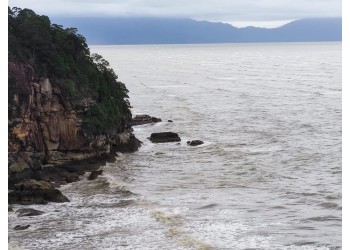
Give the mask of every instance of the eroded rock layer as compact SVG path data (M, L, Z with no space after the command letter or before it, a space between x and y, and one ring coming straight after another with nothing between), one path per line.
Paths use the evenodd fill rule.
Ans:
M122 117L119 122L108 133L93 135L85 132L82 126L82 114L94 103L93 99L87 98L80 100L67 100L58 85L45 78L35 79L33 68L27 64L16 62L9 62L9 77L13 77L21 91L9 97L18 109L16 117L9 119L9 137L8 141L9 151L8 161L10 178L9 184L11 189L19 181L27 178L31 178L39 180L43 179L43 174L51 169L56 177L57 171L53 168L62 167L62 175L68 177L63 181L69 182L69 175L79 172L75 169L67 172L67 165L83 160L102 159L117 151L130 152L137 150L141 143L133 136L131 124L131 116ZM52 174L47 174L49 181L56 181ZM96 166L88 168L95 170ZM79 174L85 171L83 169Z

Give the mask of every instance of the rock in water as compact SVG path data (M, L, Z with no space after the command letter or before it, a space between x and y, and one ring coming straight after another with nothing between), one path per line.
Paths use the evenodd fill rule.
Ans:
M95 170L97 171L92 171L88 178L88 180L93 180L97 178L98 176L102 174L103 170Z
M197 146L203 144L204 142L200 140L193 140L191 141L187 141L187 144L190 146Z
M29 179L19 183L15 185L15 190L8 194L8 200L9 204L14 204L14 203L26 205L35 204L46 204L49 202L69 202L69 199L65 196L58 190L53 188L49 182L43 181L37 181L33 179Z
M24 230L30 227L30 225L26 225L22 226L23 225L18 225L16 226L12 229L17 230Z
M148 115L136 115L132 120L132 124L133 126L138 125L148 124L153 123L161 122L162 120L160 118L152 117Z
M154 143L161 143L172 142L176 142L181 141L181 139L177 133L171 132L162 132L158 133L152 133L150 138L149 139Z
M18 213L18 217L31 216L37 216L43 214L44 212L42 211L30 208L26 208L22 209L19 209L15 212Z
M123 138L120 134L118 143L116 143L113 149L116 151L124 153L128 153L137 151L139 147L140 147L142 142L136 138L133 134L128 134L126 135L127 139Z

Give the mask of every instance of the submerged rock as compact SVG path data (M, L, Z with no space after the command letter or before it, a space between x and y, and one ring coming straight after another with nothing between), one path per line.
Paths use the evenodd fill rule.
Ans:
M190 141L187 141L187 145L192 146L197 146L203 144L204 142L200 140L194 140Z
M158 133L152 133L150 138L149 139L154 143L161 143L172 142L176 142L181 141L181 139L177 133L171 132L162 132Z
M24 230L30 227L30 225L17 225L12 229L17 230Z
M133 126L147 124L161 122L162 120L160 118L152 117L148 115L136 115L132 120L132 124Z
M42 211L30 208L25 208L23 209L19 209L15 212L18 213L18 217L31 216L37 216L45 213Z

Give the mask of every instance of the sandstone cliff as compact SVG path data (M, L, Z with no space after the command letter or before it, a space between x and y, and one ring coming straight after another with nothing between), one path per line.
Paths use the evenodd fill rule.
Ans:
M86 171L99 173L98 168L107 160L113 160L115 151L128 152L135 151L140 146L140 142L136 139L132 132L131 106L128 100L128 90L122 82L118 81L118 77L107 61L101 56L96 54L91 54L85 38L79 34L75 28L65 28L61 25L53 24L47 16L39 15L29 9L14 8L8 8L8 118L8 154L9 190L9 203L20 203L24 204L69 201L55 188L62 184L79 180Z
M140 144L133 134L131 126L131 117L125 116L107 133L96 135L90 135L83 130L81 114L86 111L89 106L94 104L94 100L90 98L72 101L67 100L59 87L51 82L49 78L35 78L33 68L28 64L16 62L9 62L9 77L13 77L22 90L12 96L9 96L19 109L17 114L14 118L9 120L10 125L8 141L9 151L9 162L10 186L23 179L30 173L30 177L38 180L42 179L38 172L42 173L43 168L63 167L78 161L97 158L102 159L108 156L111 152L120 151L136 151ZM55 177L47 180L54 181ZM66 168L62 168L62 172L64 172Z

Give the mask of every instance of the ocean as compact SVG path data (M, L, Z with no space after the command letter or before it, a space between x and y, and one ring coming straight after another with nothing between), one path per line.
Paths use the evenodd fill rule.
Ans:
M93 181L88 181L85 175L81 181L63 186L59 189L70 199L70 203L29 206L46 213L35 217L17 217L16 213L8 213L9 241L12 248L27 249L213 249L301 249L342 249L342 115L341 43L287 43L119 46L90 46L91 52L101 54L108 62L128 88L133 115L146 114L163 119L160 123L135 126L134 133L143 143L138 152L129 154L117 154L115 163L106 163L103 174ZM148 138L152 133L170 131L180 134L181 142L156 144L151 143ZM194 147L188 146L186 142L194 139L203 140L204 144ZM12 228L19 224L31 224L27 230L16 231ZM14 210L25 206L15 205Z

